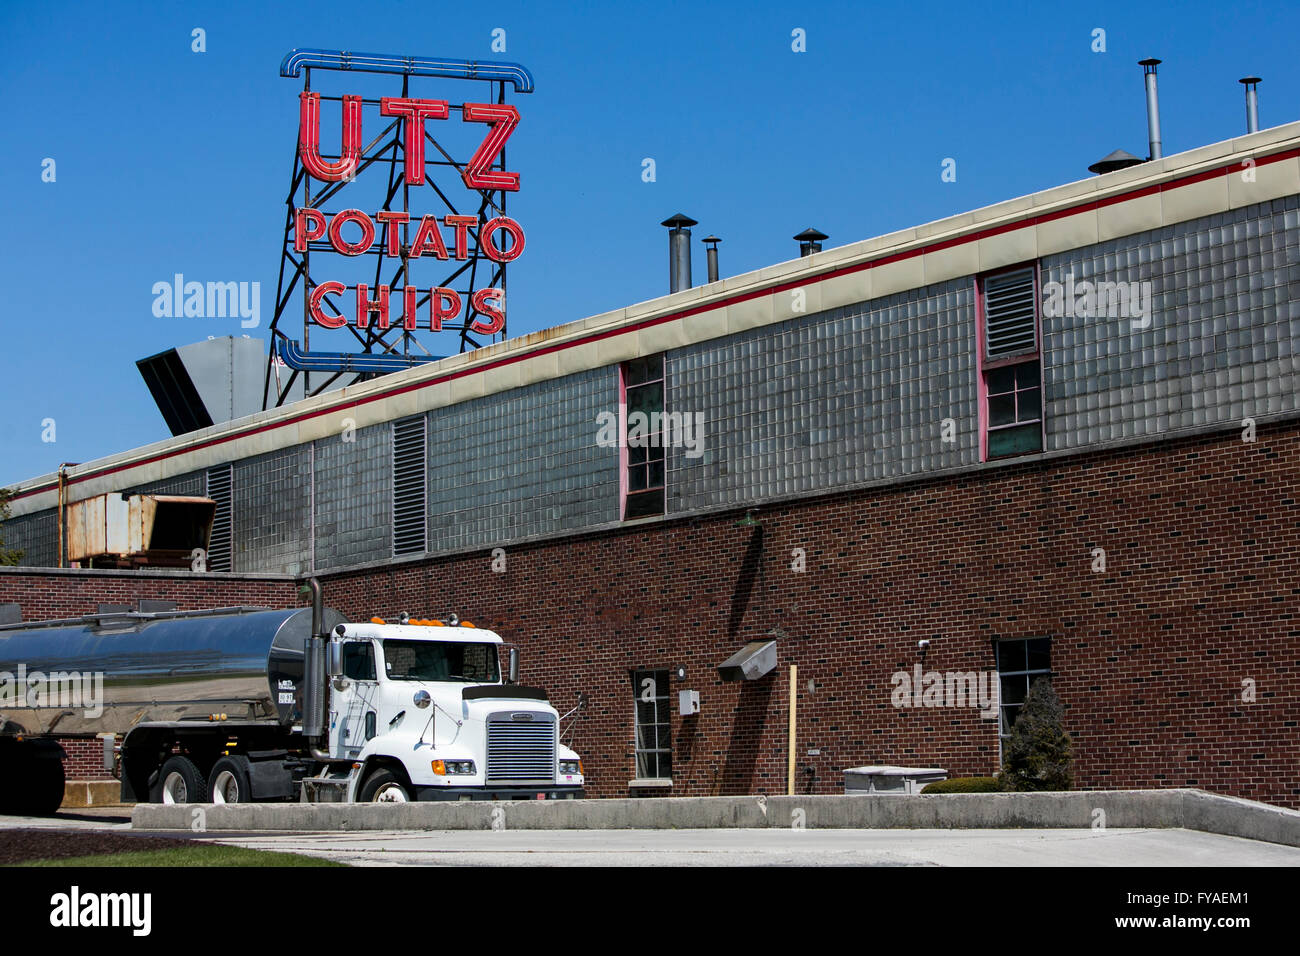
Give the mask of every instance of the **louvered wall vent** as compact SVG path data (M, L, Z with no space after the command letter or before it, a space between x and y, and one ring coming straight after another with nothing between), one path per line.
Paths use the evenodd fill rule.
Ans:
M1032 352L1036 349L1036 310L1034 269L1025 269L984 279L984 304L986 353L989 359Z
M393 423L393 552L394 556L419 553L427 551L426 488L427 480L426 419L422 416Z
M207 497L215 502L216 508L207 557L207 569L211 571L232 571L233 486L232 465L228 464L207 470Z

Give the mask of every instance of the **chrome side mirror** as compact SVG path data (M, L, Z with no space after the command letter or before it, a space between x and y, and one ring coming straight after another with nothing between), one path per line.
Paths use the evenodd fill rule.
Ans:
M413 697L413 702L416 707L420 709L425 709L429 707L431 703L431 695L425 690L421 689L416 692Z
M337 641L330 641L326 646L326 667L327 677L336 678L343 676L342 649L342 643Z
M517 647L510 647L508 654L508 683L514 684L518 682L519 676L519 651Z

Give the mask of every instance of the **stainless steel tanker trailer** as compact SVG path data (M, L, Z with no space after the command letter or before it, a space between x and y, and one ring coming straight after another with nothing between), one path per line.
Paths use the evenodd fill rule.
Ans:
M501 637L467 622L422 620L352 622L322 606L314 581L314 607L280 610L238 607L198 612L122 613L0 627L0 813L50 814L59 808L64 791L63 738L100 736L116 745L123 802L218 803L269 800L406 802L410 800L555 798L583 796L582 760L559 741L559 717L541 690L515 685L518 655L511 647L503 675Z

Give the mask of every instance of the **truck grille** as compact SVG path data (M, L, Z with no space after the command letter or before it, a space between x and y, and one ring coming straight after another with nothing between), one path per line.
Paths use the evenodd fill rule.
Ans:
M517 712L502 712L489 715L487 723L487 763L486 776L488 784L554 784L556 770L556 724L551 714L530 713L527 720Z

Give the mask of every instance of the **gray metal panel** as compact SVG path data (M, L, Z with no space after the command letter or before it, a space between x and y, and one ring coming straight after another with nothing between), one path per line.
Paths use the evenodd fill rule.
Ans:
M1300 406L1296 389L1297 354L1300 350L1300 197L1293 196L1043 258L1042 283L1101 280L1150 283L1152 304L1150 326L1138 329L1128 318L1043 316L1047 450L1069 450L1127 438L1173 434L1182 429L1241 422L1244 418L1296 411Z
M266 358L265 343L260 339L224 336L180 347L176 351L213 422L220 423L249 415L261 410Z

